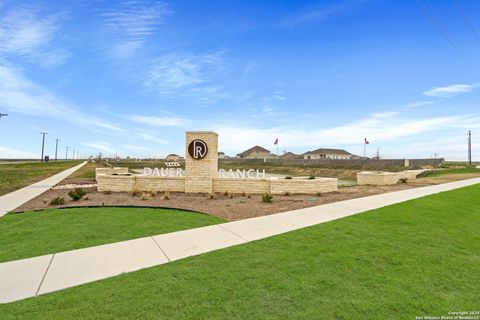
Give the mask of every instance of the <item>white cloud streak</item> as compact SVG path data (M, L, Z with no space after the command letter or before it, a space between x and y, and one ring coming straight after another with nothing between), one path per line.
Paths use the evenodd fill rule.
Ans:
M149 37L153 35L158 27L163 23L166 17L170 16L172 12L166 3L157 1L124 1L114 9L106 11L102 15L106 27L114 37L116 42L111 49L114 56L118 58L127 58L133 55L136 51L142 47Z
M146 116L132 115L127 117L129 120L140 123L145 124L156 127L180 127L186 125L187 121L186 119L180 117L164 116L165 117Z
M58 31L63 17L62 14L49 15L42 17L36 14L35 10L19 7L17 7L0 16L0 55L9 56L20 56L31 60L44 66L50 66L62 63L68 58L68 53L64 50L58 49L52 44L54 36Z
M375 143L392 141L431 132L440 132L444 135L446 130L460 131L469 128L480 128L480 115L461 115L413 120L401 118L395 113L381 113L347 124L330 128L309 128L295 129L295 126L271 128L269 129L253 128L236 124L211 125L212 129L218 132L220 136L221 150L235 153L257 145L273 148L273 141L278 137L282 148L316 148L324 146L333 146L362 144L364 136Z
M24 151L2 146L0 146L0 159L24 159L28 158L30 159L39 157L39 155L30 152Z
M418 101L410 103L405 106L408 108L413 108L426 106L435 104L439 102L440 101L426 100L421 100L423 101Z
M224 52L220 51L215 53L192 55L169 55L158 58L156 62L148 74L144 83L145 87L163 94L171 94L179 91L190 90L191 92L200 91L204 94L216 94L219 88L207 85L211 73L217 73L222 69Z
M116 152L115 150L109 143L105 142L97 141L99 142L82 142L81 144L87 147L89 147L95 150L96 151L105 152L110 154L114 154Z
M471 91L476 88L480 87L480 83L476 83L472 84L455 84L447 86L436 87L431 89L424 92L423 91L423 95L431 97L442 98L448 98L456 95L462 93L466 93Z
M94 129L105 129L117 132L125 132L125 130L117 125L92 116L85 116L76 110L68 104L45 89L29 80L17 69L10 65L0 62L0 107L10 111L20 113L31 116L40 116L51 117L64 120L91 130Z

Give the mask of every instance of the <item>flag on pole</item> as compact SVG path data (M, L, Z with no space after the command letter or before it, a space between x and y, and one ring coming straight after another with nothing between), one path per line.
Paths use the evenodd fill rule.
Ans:
M275 142L274 140L274 145L277 145L278 143L278 138L276 138Z
M365 144L369 144L370 142L366 139L368 138L364 138L364 142Z

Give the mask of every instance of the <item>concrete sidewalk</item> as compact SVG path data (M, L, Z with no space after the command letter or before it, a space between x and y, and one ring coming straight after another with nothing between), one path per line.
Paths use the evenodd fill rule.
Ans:
M11 211L28 201L36 197L49 189L61 181L86 164L88 162L83 162L83 163L63 171L50 177L38 182L0 197L0 217Z
M0 303L6 303L56 291L129 272L158 265L223 248L234 246L333 220L393 204L437 193L480 183L480 178L460 181L359 198L276 214L165 234L70 251L15 261L0 263Z

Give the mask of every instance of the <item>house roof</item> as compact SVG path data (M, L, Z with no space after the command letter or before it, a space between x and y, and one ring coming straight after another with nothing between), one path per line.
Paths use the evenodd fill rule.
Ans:
M249 149L244 151L241 153L237 154L237 156L243 156L248 155L254 152L261 153L270 153L270 150L268 150L264 148L257 145Z
M282 158L295 157L296 157L300 156L292 152L287 152L279 156Z
M324 148L320 148L318 149L304 153L304 155L319 154L327 154L346 155L353 155L345 150L341 149Z
M179 155L175 154L170 154L166 156L168 157L172 156L179 157Z

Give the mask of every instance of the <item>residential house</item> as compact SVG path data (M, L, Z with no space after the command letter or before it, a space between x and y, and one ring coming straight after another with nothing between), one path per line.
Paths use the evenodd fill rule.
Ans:
M320 148L313 151L309 151L303 154L303 158L308 160L311 159L340 159L344 160L351 159L355 157L354 155L342 149L336 149Z
M255 146L241 153L237 154L238 159L239 158L250 159L257 159L272 158L276 158L277 156L273 154L268 150L264 148L259 146Z

